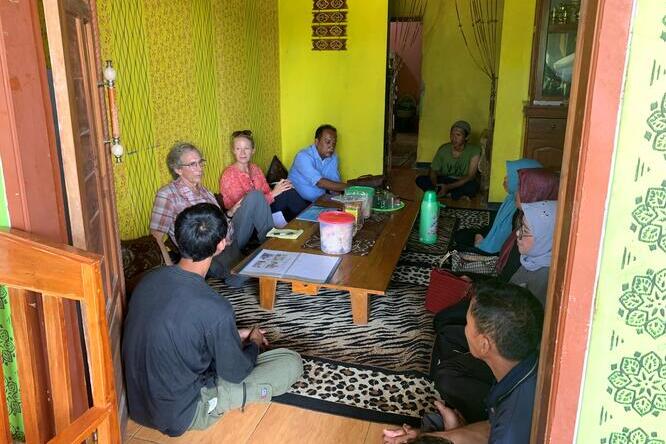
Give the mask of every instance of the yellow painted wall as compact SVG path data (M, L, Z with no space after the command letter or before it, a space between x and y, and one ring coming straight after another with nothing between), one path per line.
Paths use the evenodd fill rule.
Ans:
M477 143L480 132L487 127L488 117L488 103L490 84L488 77L480 71L471 58L465 46L458 27L455 8L455 0L428 1L423 21L423 40L422 81L425 85L419 129L417 160L421 162L431 162L436 150L442 143L449 142L449 133L451 125L457 120L467 120L472 126L472 142Z
M312 0L279 0L280 66L280 105L283 161L289 168L297 151L313 142L315 128L323 123L330 123L338 128L338 153L340 157L341 172L344 178L352 178L365 173L381 173L383 163L386 51L388 2L380 0L350 0L348 16L348 38L346 51L313 51L311 42Z
M505 161L521 158L524 128L523 105L529 98L529 81L534 21L534 17L536 6L536 0L505 0L502 32L497 103L491 173L489 201L502 201L506 195L502 185L503 178L505 174Z
M213 0L174 0L168 1L142 0L99 0L97 4L103 59L112 58L118 72L117 90L122 140L128 154L121 163L115 164L114 173L121 239L127 239L147 234L151 209L156 190L171 180L165 162L166 154L176 140L188 140L198 145L208 161L204 183L212 191L217 191L220 172L233 161L229 146L229 134L236 129L253 129L257 146L255 161L262 167L266 167L272 156L280 153L279 75L277 1Z

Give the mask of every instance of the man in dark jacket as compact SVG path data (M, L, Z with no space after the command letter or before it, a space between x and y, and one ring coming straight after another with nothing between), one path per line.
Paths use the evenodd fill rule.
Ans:
M493 385L486 400L488 420L467 424L458 412L440 402L435 403L439 413L439 420L445 431L430 434L446 438L457 444L473 443L518 444L529 443L537 373L537 352L540 341L543 321L543 309L540 302L525 288L495 280L491 280L477 284L467 314L465 333L471 355L485 362L493 373L497 382ZM422 433L405 425L401 430L384 430L384 444L409 443Z

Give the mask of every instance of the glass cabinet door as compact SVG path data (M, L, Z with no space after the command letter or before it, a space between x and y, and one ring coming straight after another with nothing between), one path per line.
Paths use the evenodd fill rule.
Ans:
M575 55L576 39L578 24L578 13L580 6L580 1L564 0L545 0L543 5L539 44L539 64L536 75L535 100L547 102L566 102L569 96Z

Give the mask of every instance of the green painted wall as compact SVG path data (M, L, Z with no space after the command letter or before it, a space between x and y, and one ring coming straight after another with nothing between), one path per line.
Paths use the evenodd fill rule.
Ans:
M576 443L638 444L656 444L666 442L666 283L666 75L666 3L652 0L636 0L628 53L628 61L616 143L597 288L577 432Z
M9 222L9 209L7 206L7 196L5 193L5 177L4 173L2 169L2 159L0 159L0 227L7 227L11 226Z
M425 92L422 98L422 107L419 128L417 159L420 162L430 162L439 146L450 140L449 135L451 125L458 120L467 120L472 126L472 142L477 143L482 130L487 128L490 87L490 80L474 63L466 48L458 26L455 7L455 0L428 1L423 20L422 59L422 83L425 87Z
M4 174L2 165L2 161L0 158L0 227L10 227L10 221L9 217L8 204L5 190L4 179Z
M489 201L502 201L506 195L502 184L506 169L506 161L520 158L522 154L523 134L525 130L524 123L523 106L529 99L529 82L534 21L537 0L505 0L504 3L499 72L495 125L490 184Z
M169 149L176 140L192 141L201 148L208 162L204 184L217 193L219 176L224 168L233 161L229 146L229 134L236 129L253 129L257 146L255 161L265 168L273 155L281 152L280 139L278 31L277 0L259 2L238 0L187 0L159 1L101 0L97 2L103 59L112 59L118 72L117 91L122 140L128 154L114 169L121 239L132 238L147 234L151 209L156 190L171 180L164 160Z
M279 0L280 63L280 98L282 133L282 151L284 164L290 168L294 156L302 148L313 143L315 128L323 123L330 123L338 128L338 152L340 156L341 174L348 179L367 173L378 174L382 171L383 159L386 54L388 2L379 0L362 0L349 1L347 30L348 36L346 51L313 51L311 42L312 0Z
M10 431L13 438L18 441L25 441L23 417L21 411L21 402L19 388L18 371L16 359L15 344L12 324L11 321L11 309L9 303L9 299L6 287L0 285L0 354L2 358L3 372L5 376L4 386L9 416ZM0 227L11 227L3 173L2 161L0 158Z

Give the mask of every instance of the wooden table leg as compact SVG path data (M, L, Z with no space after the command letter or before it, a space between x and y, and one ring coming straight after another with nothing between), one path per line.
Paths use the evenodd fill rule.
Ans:
M320 287L318 285L309 283L299 282L292 282L292 292L297 293L313 296L317 295Z
M368 291L358 290L350 290L351 304L353 320L354 324L368 324L369 299Z
M273 278L261 277L259 279L259 286L260 306L264 309L269 310L273 310L275 300L275 296L277 280Z

